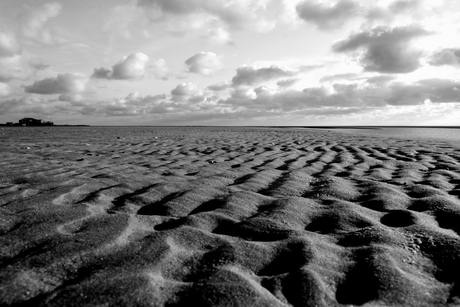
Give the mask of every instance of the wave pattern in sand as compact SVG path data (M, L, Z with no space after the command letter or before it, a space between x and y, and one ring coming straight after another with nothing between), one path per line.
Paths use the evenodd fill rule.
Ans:
M460 153L458 147L444 142L354 136L325 131L251 128L51 128L47 129L4 129L0 139L0 304L7 306L347 306L454 306L460 303Z

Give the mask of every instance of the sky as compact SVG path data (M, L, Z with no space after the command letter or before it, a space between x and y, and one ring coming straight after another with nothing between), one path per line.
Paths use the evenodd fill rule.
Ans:
M455 0L380 0L368 1L346 0L77 0L0 0L0 123L16 122L24 116L50 120L56 124L119 125L287 125L460 125L460 2Z

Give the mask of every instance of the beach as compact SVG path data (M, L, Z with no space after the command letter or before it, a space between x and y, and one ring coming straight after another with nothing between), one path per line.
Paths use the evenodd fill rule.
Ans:
M460 306L460 141L450 137L399 137L395 135L334 129L247 127L19 127L0 129L0 306Z

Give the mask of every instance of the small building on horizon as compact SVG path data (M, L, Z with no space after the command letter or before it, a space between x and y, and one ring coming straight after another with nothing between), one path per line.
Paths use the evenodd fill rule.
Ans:
M24 118L19 120L19 125L24 126L50 126L54 125L54 123L50 121L44 121L40 119L30 118Z

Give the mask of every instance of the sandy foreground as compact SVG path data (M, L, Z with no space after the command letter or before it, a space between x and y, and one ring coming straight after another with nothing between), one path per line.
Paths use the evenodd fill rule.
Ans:
M460 147L440 140L407 140L395 138L362 136L322 130L243 128L128 128L56 127L52 128L0 128L0 306L394 306L460 306Z

